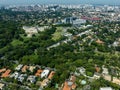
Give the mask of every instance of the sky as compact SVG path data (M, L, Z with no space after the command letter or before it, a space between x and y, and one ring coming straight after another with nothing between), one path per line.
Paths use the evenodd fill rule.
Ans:
M0 0L0 5L23 5L38 4L103 4L116 5L120 5L120 0Z

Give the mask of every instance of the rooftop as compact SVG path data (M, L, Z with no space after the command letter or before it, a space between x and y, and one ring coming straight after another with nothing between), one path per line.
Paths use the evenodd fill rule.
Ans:
M4 71L6 72L2 74L1 77L8 77L11 71L12 70L7 69L9 70Z
M36 76L40 76L43 71L44 70L39 69L39 71L38 69L35 75Z

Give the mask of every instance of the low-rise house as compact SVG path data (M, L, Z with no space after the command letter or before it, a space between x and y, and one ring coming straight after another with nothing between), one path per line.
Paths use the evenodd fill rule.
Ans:
M77 68L81 74L85 74L85 70L86 72L85 68L81 67L79 68Z
M49 69L44 69L42 73L41 74L41 78L45 77L46 78L47 78L50 71Z
M114 90L110 87L102 87L104 88L100 88L100 90Z
M101 74L100 74L96 72L96 74L95 72L93 77L95 78L93 79L99 79L101 76Z
M18 71L24 66L21 64L20 64L14 69Z
M6 77L10 76L10 74L11 70L9 69L5 71L6 72L2 74L1 77Z
M36 81L36 76L30 75L27 79L27 81L31 83L35 83Z
M113 77L113 81L112 82L116 84L120 85L120 79L119 79L115 77Z
M48 79L44 79L41 83L40 81L40 84L42 88L46 87L49 83L50 81Z
M54 77L55 72L53 71L49 74L48 79L52 79L53 75Z
M104 42L99 39L95 41L97 42L96 43L100 44L104 44Z
M35 75L36 76L40 76L43 71L44 70L39 69L39 71L38 69Z
M65 81L64 85L62 90L75 90L76 88L76 84L75 83L76 77L72 75L71 77L70 75L70 79Z
M11 76L10 74L10 78L14 78L17 79L19 75L19 73L18 72L14 72Z
M0 83L0 90L4 90L3 89L5 85L6 84Z
M103 69L102 67L103 71L102 74L107 74L105 75L109 74L108 69L103 67Z
M25 65L25 67L24 65L21 71L23 72L26 72L29 67L30 66Z
M106 80L111 81L112 78L111 75L103 75L103 78Z
M27 76L27 74L22 74L18 77L18 81L23 82L23 79L24 81Z
M99 73L101 69L99 68L101 67L96 66L95 69L97 73Z
M36 67L34 66L29 66L29 69L27 69L31 72L33 72L34 71Z
M72 82L73 81L68 81L66 80L64 84L64 86L62 90L75 90L76 86L77 85Z
M6 68L2 68L4 69L0 69L0 73L7 71L6 70Z

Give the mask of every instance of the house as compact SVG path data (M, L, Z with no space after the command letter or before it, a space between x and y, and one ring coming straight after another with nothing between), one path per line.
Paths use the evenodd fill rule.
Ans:
M113 81L112 82L116 84L120 85L120 79L119 79L115 77L113 77Z
M49 80L47 79L45 79L41 82L40 83L41 87L43 88L47 86L49 82Z
M41 74L41 78L46 77L46 79L50 71L49 69L44 69L42 73Z
M3 89L5 85L6 84L0 83L0 90L4 90Z
M111 81L112 79L111 75L103 75L103 78L106 80Z
M43 71L44 70L39 69L39 71L38 69L35 75L36 76L40 76Z
M18 77L18 81L23 82L23 79L24 81L27 76L27 74L22 74Z
M4 69L0 69L0 73L7 71L6 70L6 68L2 68Z
M53 75L54 77L55 72L53 71L49 74L48 79L52 79Z
M110 87L102 87L104 88L100 88L100 90L114 90Z
M99 79L101 76L99 73L95 72L93 77L95 78L93 79Z
M65 82L62 90L75 90L76 88L76 84L75 83L76 77L73 75L69 77L71 78L65 81Z
M95 69L97 73L99 73L101 69L99 68L101 67L96 66Z
M10 74L11 70L9 69L5 71L6 72L2 74L1 77L8 77Z
M102 74L107 74L105 75L109 74L108 69L103 67L102 66L103 71Z
M36 76L30 75L27 79L27 81L31 83L35 83L36 81Z
M67 80L66 80L64 84L64 86L62 90L75 90L76 86L76 84L71 81Z
M21 64L20 64L14 69L18 71L24 66Z
M19 74L18 72L14 72L11 76L10 74L10 78L13 78L13 76L16 80L18 78Z
M81 74L84 74L86 70L84 69L86 68L81 67L79 68L77 68Z
M23 72L26 72L29 66L25 65L25 67L24 65L21 71Z
M100 44L104 44L104 42L99 39L95 41L97 42L96 43Z
M31 72L33 72L34 71L36 67L34 66L29 66L29 69L27 69Z
M64 86L62 90L71 90L71 87L68 86L68 81L65 81ZM70 82L69 81L69 83L70 83Z

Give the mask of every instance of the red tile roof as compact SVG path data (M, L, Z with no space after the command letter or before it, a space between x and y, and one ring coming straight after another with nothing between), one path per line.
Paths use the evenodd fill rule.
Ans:
M71 90L71 89L68 85L68 84L67 80L64 84L63 90Z
M9 70L4 71L6 72L2 74L1 77L8 77L11 71L12 70L7 69Z
M39 71L38 69L35 75L36 76L40 76L43 71L44 70L39 69Z

